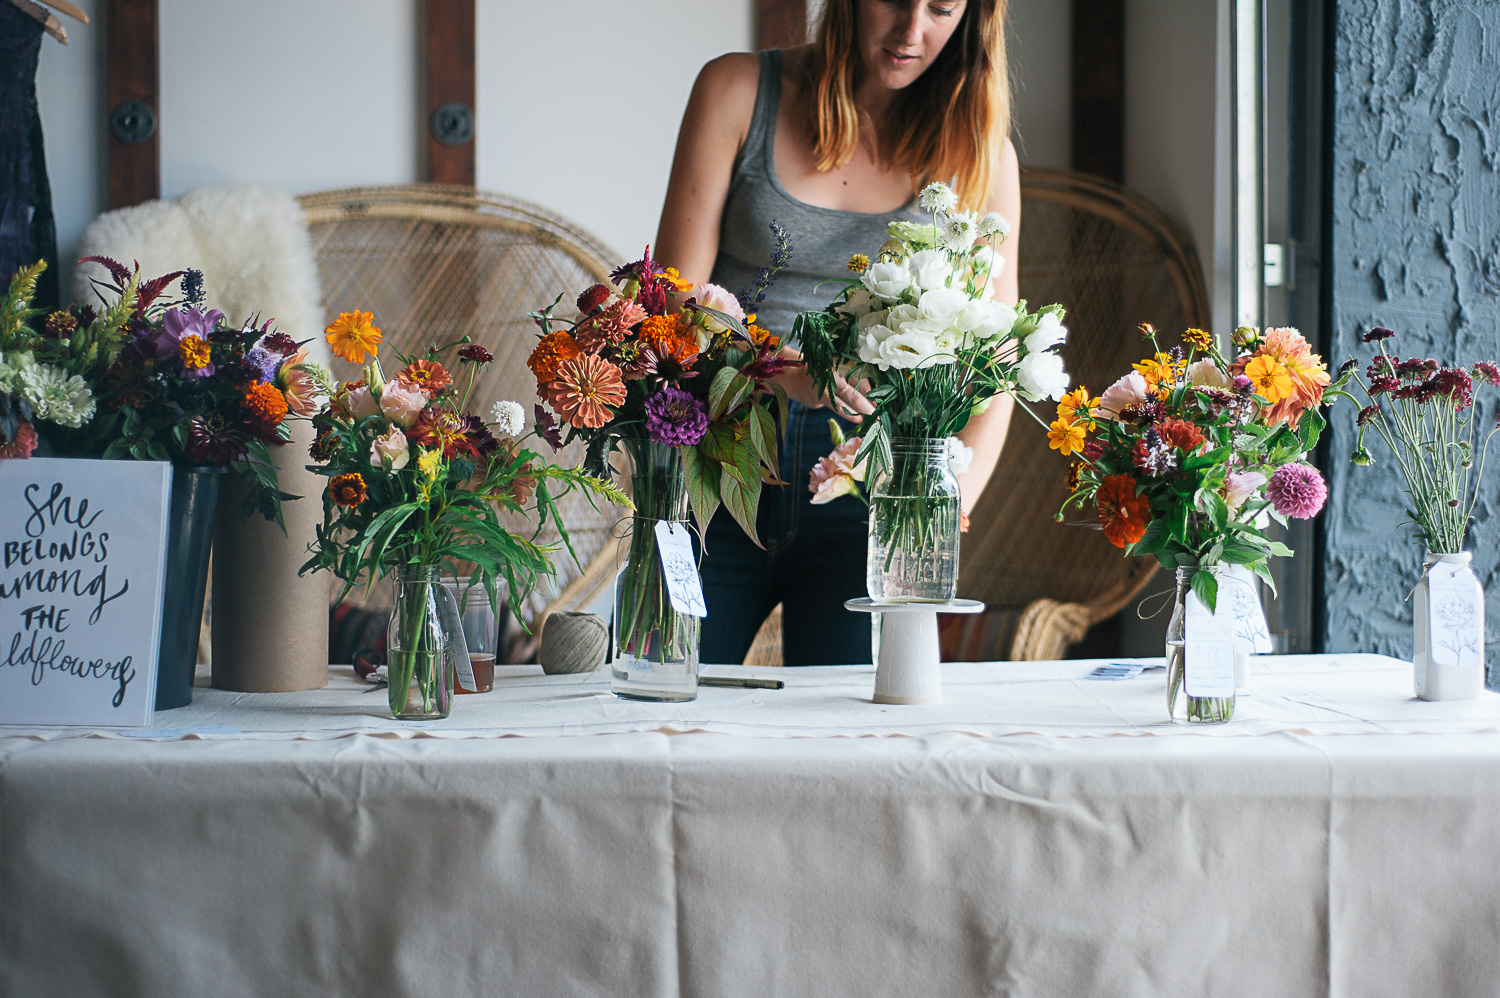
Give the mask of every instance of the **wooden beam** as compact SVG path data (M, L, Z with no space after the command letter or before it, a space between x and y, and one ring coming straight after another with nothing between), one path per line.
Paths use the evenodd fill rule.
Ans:
M477 124L475 97L475 0L426 0L427 81L428 179L435 183L475 186L476 173L474 130Z
M1095 174L1117 182L1124 182L1124 0L1073 0L1072 75L1072 165L1075 170Z
M160 197L159 61L158 0L109 0L107 16L108 99L104 126L109 134L109 208L129 206Z
M796 47L807 41L806 16L806 0L758 0L758 31L759 47L763 49Z

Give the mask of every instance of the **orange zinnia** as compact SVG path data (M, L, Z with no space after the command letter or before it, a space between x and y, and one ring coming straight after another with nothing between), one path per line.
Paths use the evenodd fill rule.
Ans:
M325 339L335 353L354 364L363 364L367 355L377 354L382 338L381 331L373 325L373 313L356 310L342 313L325 329Z
M559 370L563 363L580 355L582 351L578 344L568 332L559 330L543 336L538 342L526 362L541 386L555 380Z
M415 360L396 375L394 380L407 386L425 392L431 398L453 384L451 375L442 364L427 360Z
M1123 548L1140 540L1144 535L1150 520L1149 501L1145 496L1136 494L1137 483L1130 475L1110 475L1105 478L1096 493L1095 500L1101 525L1107 540L1116 547Z
M568 360L561 365L556 379L543 389L547 399L559 416L580 428L598 428L612 420L614 413L607 407L623 404L626 399L626 390L619 368L595 356L581 355Z

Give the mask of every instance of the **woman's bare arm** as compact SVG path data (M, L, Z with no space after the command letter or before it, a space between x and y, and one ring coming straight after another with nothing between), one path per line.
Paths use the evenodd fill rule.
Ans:
M968 471L958 477L961 489L962 507L966 514L972 510L994 470L1004 443L1015 404L1009 395L1002 395L995 398L987 410L973 417L958 437L973 450L973 458ZM1010 236L999 246L998 253L1006 261L1003 270L992 283L991 294L996 299L1012 305L1018 301L1017 254L1021 230L1021 208L1018 160L1013 144L1007 138L998 174L985 209L1000 212L1011 225Z

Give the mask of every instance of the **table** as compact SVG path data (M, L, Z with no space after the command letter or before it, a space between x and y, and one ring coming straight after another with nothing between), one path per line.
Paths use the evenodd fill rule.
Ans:
M0 995L888 995L1492 995L1500 984L1500 694L1457 705L1412 701L1410 665L1371 655L1266 658L1233 723L1211 728L1166 724L1161 671L1114 683L1081 680L1094 662L945 664L946 705L883 707L868 703L874 669L712 670L784 677L786 691L705 689L694 704L648 705L614 700L601 677L545 677L532 670L501 670L494 694L459 699L449 720L418 726L382 718L384 701L340 667L326 691L249 696L202 689L191 707L157 715L161 728L143 733L5 729L0 738Z

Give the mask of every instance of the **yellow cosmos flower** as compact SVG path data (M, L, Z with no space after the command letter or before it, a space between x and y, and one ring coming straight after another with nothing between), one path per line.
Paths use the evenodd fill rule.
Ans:
M1251 359L1244 372L1253 382L1256 392L1273 405L1290 395L1293 390L1292 379L1285 366L1272 356L1264 355Z
M1059 451L1065 457L1082 450L1086 439L1086 431L1083 424L1064 419L1060 419L1051 423L1048 435L1049 448Z
M1061 421L1078 423L1088 431L1096 430L1096 422L1089 416L1100 404L1100 398L1090 398L1086 387L1081 385L1063 396L1057 407L1057 418Z
M375 355L382 340L381 331L373 325L373 313L356 310L352 312L341 313L325 331L325 339L335 353L354 364L364 364L367 355Z
M1178 370L1169 353L1157 352L1153 358L1133 364L1133 369L1141 375L1147 383L1148 391L1155 393L1169 389L1177 379Z
M208 366L211 362L211 349L209 343L201 337L196 335L188 335L181 340L178 347L178 352L184 366L187 370L199 370Z

